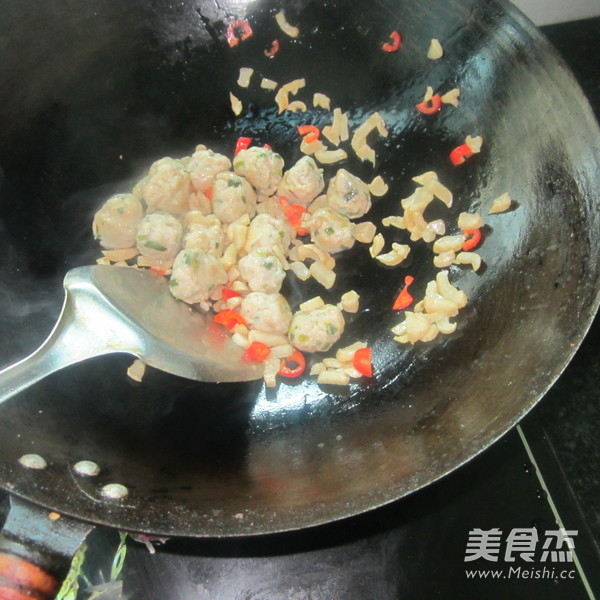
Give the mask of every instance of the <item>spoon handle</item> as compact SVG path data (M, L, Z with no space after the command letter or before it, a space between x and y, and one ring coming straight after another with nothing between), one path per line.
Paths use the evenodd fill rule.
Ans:
M139 356L141 344L134 333L119 320L111 319L104 307L105 302L93 287L73 286L66 290L64 303L58 320L49 336L38 349L28 356L0 371L0 404L8 399L54 372L70 365L92 357L115 352L125 352Z

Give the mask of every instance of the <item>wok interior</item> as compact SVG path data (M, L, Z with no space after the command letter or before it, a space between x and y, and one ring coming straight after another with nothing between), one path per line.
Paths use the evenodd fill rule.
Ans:
M155 158L188 155L198 142L230 156L237 137L243 134L273 146L290 165L299 157L296 124L328 122L320 112L277 115L271 96L257 88L245 95L247 112L234 120L228 102L240 69L244 65L281 83L306 76L308 92L324 92L349 113L354 127L377 109L391 130L387 140L377 142L379 162L375 171L350 159L348 169L367 180L381 173L392 188L366 217L374 222L400 211L399 200L414 190L410 177L432 169L455 194L454 208L439 214L449 222L466 209L487 212L492 199L508 190L518 204L516 210L487 220L482 273L453 267L451 280L470 297L456 334L427 345L399 347L388 330L401 318L388 309L408 272L417 279L413 289L417 298L436 273L425 245L414 245L410 264L391 270L375 265L363 245L340 257L336 287L331 293L289 281L287 291L294 302L317 293L336 301L344 290L357 289L364 309L348 321L346 340L362 339L374 348L376 378L344 390L319 388L310 380L280 384L276 391L265 391L261 384L200 384L151 370L140 386L126 380L129 358L118 356L95 359L60 372L0 408L0 480L6 489L66 514L127 529L170 535L238 535L287 530L341 518L392 501L446 474L488 446L523 416L559 375L583 337L597 307L599 214L593 208L593 189L598 187L598 130L580 90L546 42L514 9L503 3L383 1L367 9L362 1L221 3L111 2L77 6L65 0L29 12L23 3L4 3L0 157L2 238L0 344L4 364L32 351L47 335L61 307L63 275L69 267L94 262L100 251L91 237L92 214L111 193L128 190ZM427 120L412 108L429 84L440 90L461 88L461 105ZM446 156L468 133L484 136L484 152L465 168L453 168ZM282 36L272 16L281 7L303 33L299 40L285 40L275 60L263 56L272 39ZM223 42L226 25L237 18L249 18L255 35L232 50ZM25 472L16 462L25 451L41 453L51 464L45 472ZM129 486L128 499L112 504L101 499L100 486L113 480ZM81 458L95 460L103 469L98 480L83 480L73 474L72 465ZM401 53L388 56L378 48L396 26L405 36ZM438 62L424 58L431 37L441 39L446 56ZM404 233L384 231L387 240L405 241Z

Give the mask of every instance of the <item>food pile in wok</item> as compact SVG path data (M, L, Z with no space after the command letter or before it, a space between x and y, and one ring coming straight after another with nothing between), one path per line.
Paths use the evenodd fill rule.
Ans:
M145 177L129 192L110 197L94 216L93 231L104 250L101 262L150 269L167 278L173 296L213 315L215 323L228 329L234 342L244 349L244 360L263 362L266 385L275 387L277 376L298 377L307 371L306 354L318 353L326 358L311 361L310 372L322 384L347 385L351 380L373 376L371 349L346 330L345 314L360 310L360 295L352 289L339 289L336 303L326 303L318 294L293 307L281 292L285 277L316 281L327 290L336 289L336 256L362 243L380 268L400 268L411 251L411 245L393 242L386 252L385 228L406 230L407 242L430 244L438 274L426 287L425 296L416 303L409 290L414 278L409 275L390 309L403 313L390 333L399 344L426 342L456 330L455 318L467 302L467 295L451 283L449 267L456 264L479 270L482 258L474 251L483 240L484 218L478 213L461 213L454 224L440 218L428 221L425 214L432 202L452 207L453 195L433 170L414 175L415 192L398 202L398 214L387 215L379 224L366 219L373 203L388 193L388 184L377 174L368 183L341 166L350 154L377 167L376 141L389 135L382 115L374 111L351 132L348 115L321 92L312 92L312 110L327 111L332 124L319 128L310 122L296 127L302 157L289 166L276 150L267 145L255 145L249 136L233 140L231 158L199 144L189 156L177 159L166 157L154 162ZM306 101L292 98L307 90L306 79L297 79L281 84L261 76L260 88L273 91L278 113L308 113ZM438 93L429 87L413 108L428 119L441 111L459 109L460 89ZM482 137L468 135L447 158L458 168L482 149ZM249 24L237 20L227 30L227 41L232 48L253 34ZM395 30L381 48L384 53L400 51L403 37ZM508 210L512 202L507 192L490 203L489 214ZM253 68L242 67L236 85L247 89L256 75ZM283 13L277 13L276 20L285 34L296 38L301 32L288 23ZM439 40L432 40L426 58L440 60L444 52ZM244 112L243 102L231 91L229 100L235 116ZM274 58L281 44L277 39L265 53ZM139 362L131 376L140 377ZM336 353L326 355L335 345Z

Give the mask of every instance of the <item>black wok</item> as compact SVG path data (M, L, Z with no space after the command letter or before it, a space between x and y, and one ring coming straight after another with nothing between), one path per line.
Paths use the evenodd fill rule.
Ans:
M321 388L308 380L282 384L271 393L259 383L206 385L151 371L139 386L126 379L127 357L99 358L55 374L0 408L0 485L12 494L77 520L165 536L237 536L303 528L360 513L407 495L454 470L494 442L528 412L565 368L584 336L598 306L600 135L587 101L557 54L526 19L505 2L469 0L423 3L416 0L380 1L367 6L357 0L283 2L289 20L302 30L298 40L285 39L272 18L280 2L115 2L79 3L63 0L33 8L27 3L2 2L0 70L1 284L0 351L6 365L34 349L46 337L61 307L61 279L68 268L95 261L99 251L91 235L92 214L109 194L128 190L156 157L187 155L198 142L230 155L238 135L247 135L280 151L289 165L298 158L296 124L327 124L318 112L277 115L271 96L257 87L247 92L235 86L239 68L246 65L281 83L306 76L308 101L319 90L350 113L353 126L377 109L387 122L391 135L376 144L380 160L375 170L350 159L347 168L366 179L381 173L392 188L368 215L374 222L399 210L399 200L412 192L411 177L432 168L456 195L454 207L439 214L449 221L465 210L487 211L491 200L507 190L516 201L516 209L489 222L481 252L486 267L479 273L453 266L450 277L470 298L454 335L415 347L397 346L388 330L400 317L389 309L408 272L416 278L413 290L417 298L436 273L427 247L416 244L409 265L390 270L374 264L363 246L340 257L337 291L357 289L366 308L353 318L347 330L373 347L376 377L344 391ZM426 119L413 109L428 85L441 90L461 88L461 106ZM484 136L484 151L459 169L450 165L447 153L469 133ZM249 19L255 34L233 49L224 42L227 24L239 18ZM87 480L74 475L73 464L85 457L102 466L101 476ZM123 501L106 501L99 490L107 482L124 483L131 492ZM17 460L28 451L43 455L50 465L43 471L26 471ZM386 54L379 47L397 27L405 39L399 53ZM446 54L439 62L424 58L431 38L440 38ZM230 89L243 98L248 110L236 120L229 109ZM305 293L291 282L288 291L295 302L321 289L309 286ZM273 60L262 53L276 36L283 44ZM404 233L385 232L387 240L405 241Z

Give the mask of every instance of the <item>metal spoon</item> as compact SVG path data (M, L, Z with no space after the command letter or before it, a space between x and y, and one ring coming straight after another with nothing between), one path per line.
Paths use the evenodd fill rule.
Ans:
M173 297L169 290L167 280L150 271L121 267L97 265L76 268L68 272L64 279L65 299L58 321L46 341L31 355L0 371L0 402L4 401L57 370L91 357L112 353L130 353L151 366L170 373L191 379L207 382L249 381L262 377L263 366L241 362L243 350L234 344L227 335L220 336L218 329L209 335L212 319Z

